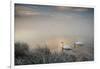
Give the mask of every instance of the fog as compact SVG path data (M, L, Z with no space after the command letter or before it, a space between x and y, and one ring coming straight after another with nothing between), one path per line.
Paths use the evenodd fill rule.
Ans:
M52 44L54 48L55 45L53 44L57 44L60 41L64 41L69 44L70 44L75 41L81 41L85 43L87 47L88 46L93 46L94 34L94 15L93 11L94 12L93 8L88 8L72 7L67 7L61 6L63 7L55 6L50 6L34 5L24 5L16 4L15 7L15 42L19 41L22 42L27 42L30 47L34 48L36 44L40 44L41 46L45 43L48 42L51 47ZM51 45L50 44L51 42Z

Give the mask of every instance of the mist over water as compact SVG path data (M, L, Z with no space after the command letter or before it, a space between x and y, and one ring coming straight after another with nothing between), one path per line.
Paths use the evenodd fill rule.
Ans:
M49 6L29 5L15 5L15 42L19 42L18 41L22 42L26 42L31 48L35 48L38 45L43 46L47 44L51 49L56 48L59 46L59 42L62 41L63 41L67 44L71 45L72 43L76 41L80 41L84 43L85 45L86 46L93 47L94 37L94 22L93 18L94 18L93 8L79 8L65 7L53 6Z

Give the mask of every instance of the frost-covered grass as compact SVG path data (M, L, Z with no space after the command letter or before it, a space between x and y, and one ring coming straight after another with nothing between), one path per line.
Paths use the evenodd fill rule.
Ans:
M39 64L54 63L69 62L73 62L78 61L78 60L77 56L73 55L70 54L70 55L66 53L63 52L58 54L58 53L55 52L53 53L50 52L50 49L45 46L44 48L39 47L34 51L36 52L29 51L29 46L25 43L21 43L17 42L19 43L15 43L15 65L24 65L35 64ZM84 56L80 58L83 58L79 61L87 61L91 59L87 57L89 56L85 56L81 55Z

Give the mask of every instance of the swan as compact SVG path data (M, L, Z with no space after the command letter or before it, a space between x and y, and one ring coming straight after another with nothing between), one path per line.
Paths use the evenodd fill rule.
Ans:
M72 50L72 47L71 46L66 44L63 42L61 42L62 51L63 50Z
M80 41L76 41L74 44L75 49L77 47L79 47L84 45L84 43Z

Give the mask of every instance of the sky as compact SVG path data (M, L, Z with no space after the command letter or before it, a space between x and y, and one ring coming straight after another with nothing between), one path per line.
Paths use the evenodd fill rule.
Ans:
M91 43L92 40L93 42L94 36L94 9L92 8L76 7L59 6L40 5L23 4L15 4L15 42L20 41L28 43L31 47L35 45L33 44L43 43L41 42L46 40L50 42L50 41L54 41L56 42L58 40L66 40L66 42L71 41L82 41L87 43Z

